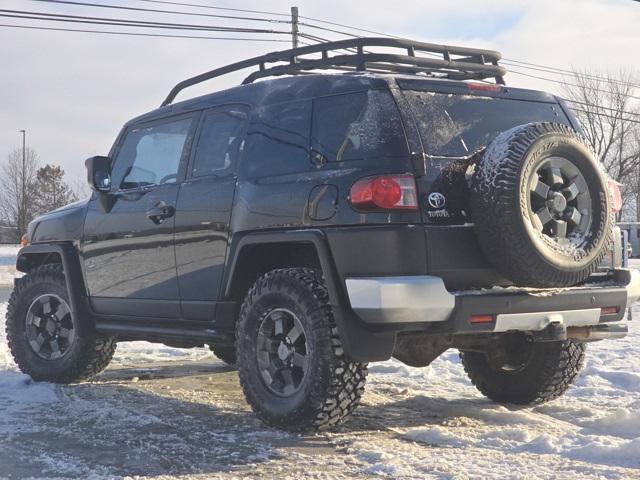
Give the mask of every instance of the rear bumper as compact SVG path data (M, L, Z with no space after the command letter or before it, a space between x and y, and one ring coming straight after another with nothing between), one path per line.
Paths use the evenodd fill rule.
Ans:
M529 289L507 288L473 291L448 292L441 278L433 276L409 276L349 278L345 281L351 307L363 322L373 328L381 330L427 330L434 333L453 334L488 333L500 333L510 331L540 332L554 325L587 335L594 339L620 337L627 330L620 325L613 328L609 323L620 321L629 307L640 297L640 272L618 268L608 282L562 289Z

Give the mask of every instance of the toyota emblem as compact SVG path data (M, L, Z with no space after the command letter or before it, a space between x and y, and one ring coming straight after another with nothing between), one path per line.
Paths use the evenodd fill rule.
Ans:
M435 209L441 209L445 206L446 200L444 195L438 192L433 192L429 194L428 198L428 202L431 207Z

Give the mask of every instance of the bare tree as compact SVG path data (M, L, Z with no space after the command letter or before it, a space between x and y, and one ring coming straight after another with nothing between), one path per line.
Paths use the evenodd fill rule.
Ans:
M572 77L564 83L564 95L570 102L570 106L582 125L586 139L599 157L610 177L622 184L623 210L636 209L638 168L640 168L640 149L637 140L640 136L640 109L634 99L636 81L632 73L623 71L614 76L610 73L604 76L595 72L574 70Z
M4 225L7 225L14 229L14 241L19 242L21 237L26 231L28 224L37 214L36 174L38 169L38 157L36 152L31 148L26 149L23 169L23 156L22 149L16 148L8 155L7 160L0 169L1 173L0 180L0 218Z
M73 177L70 183L70 187L73 193L77 199L85 199L91 196L92 191L85 177Z

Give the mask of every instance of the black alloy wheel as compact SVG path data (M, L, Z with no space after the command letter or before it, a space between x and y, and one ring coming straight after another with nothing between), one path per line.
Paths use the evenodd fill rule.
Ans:
M309 348L302 323L294 313L286 309L276 308L267 313L261 321L258 333L257 361L264 384L271 391L277 395L286 396L294 395L300 388L308 371L307 353Z
M25 318L25 333L29 346L38 357L47 360L54 360L62 357L69 351L75 340L76 335L74 325L71 316L71 309L65 300L54 294L47 294L37 297L28 308Z

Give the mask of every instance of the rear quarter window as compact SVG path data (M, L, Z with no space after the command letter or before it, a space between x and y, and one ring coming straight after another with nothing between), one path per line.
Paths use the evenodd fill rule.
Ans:
M310 169L309 154L309 139L311 116L311 103L308 99L300 101L271 105L256 109L251 116L247 134L247 143L242 165L243 174L248 177L266 177L279 174L305 171Z
M320 154L331 162L336 162L368 158L401 156L407 153L406 142L398 110L390 92L377 90L366 91L316 98L313 102L313 111L311 145L313 151Z

